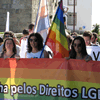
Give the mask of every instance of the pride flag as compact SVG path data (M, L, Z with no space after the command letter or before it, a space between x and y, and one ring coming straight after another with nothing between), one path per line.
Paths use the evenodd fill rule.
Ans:
M58 58L62 58L67 57L69 56L68 43L66 38L64 26L63 11L62 4L62 0L61 1L57 9L54 19L50 28L50 29L49 33L47 37L46 44L49 48L50 46L50 48L53 52L54 53L54 57Z
M15 61L17 60L12 58L10 59L5 59L7 60L1 59L0 60L0 65L1 63L0 70L0 81L2 85L8 85L8 93L0 93L0 100L45 100L75 100L73 99L79 100L83 100L88 98L88 100L95 99L95 100L99 100L100 98L100 77L99 79L100 71L100 62L94 61L90 61L87 63L86 61L82 60L75 60L71 59L67 61L64 59L20 59L19 61ZM84 88L85 86L85 90ZM92 88L92 92L91 90Z
M45 42L47 37L49 26L50 28L49 18L47 6L47 0L40 0L38 10L35 24L34 30L35 34L36 32L40 33L44 40L44 44Z

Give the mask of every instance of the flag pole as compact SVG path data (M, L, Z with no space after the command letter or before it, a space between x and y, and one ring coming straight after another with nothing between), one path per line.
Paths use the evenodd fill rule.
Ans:
M39 7L40 9L41 0L39 1L39 5L36 18L35 24L33 32L35 32L36 34L37 29L38 19L39 21L38 15L40 10Z
M44 45L40 55L40 59L41 58L46 45L45 45L46 44L46 40L45 41L43 41L43 44ZM47 6L47 0L46 0L46 6ZM48 15L48 10L47 10L47 15ZM38 13L39 13L39 9L38 9ZM47 33L48 33L48 29L47 29ZM40 4L39 4L39 7L40 7ZM40 3L42 2L42 0L41 1ZM51 22L49 21L49 23ZM50 27L50 24L49 27ZM48 8L47 8L48 9ZM38 17L38 16L37 17ZM38 18L39 19L39 18ZM38 22L38 21L37 21Z
M75 16L76 18L75 13L75 0L74 1L74 10L73 21L73 32L75 32Z

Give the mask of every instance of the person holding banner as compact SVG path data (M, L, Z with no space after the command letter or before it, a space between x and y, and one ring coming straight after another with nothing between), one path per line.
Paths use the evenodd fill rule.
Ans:
M88 61L92 60L91 56L88 55L86 49L85 41L84 40L81 36L78 36L73 40L71 50L69 59L67 56L66 58L67 60L70 59L79 59L83 60Z
M13 38L10 37L8 38L4 41L3 50L4 51L0 54L0 58L18 58L20 56L16 54L16 46L14 42Z
M49 54L44 50L43 45L43 40L42 36L38 33L34 33L30 34L30 35L28 39L28 50L25 55L26 58L49 58Z

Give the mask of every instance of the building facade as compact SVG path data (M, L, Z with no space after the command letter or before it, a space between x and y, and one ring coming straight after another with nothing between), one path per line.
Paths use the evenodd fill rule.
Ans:
M17 33L24 31L22 30L28 28L28 25L31 23L35 23L37 13L39 2L39 0L0 0L0 32L4 32L5 30L6 25L7 11L9 11L10 15L10 30L15 32L15 33L19 32ZM47 0L48 7L49 11L49 14L52 22L52 19L54 15L53 16L54 12L54 11L57 7L57 0Z
M100 0L75 0L75 30L78 31L92 30L93 28L93 24L94 26L97 22L98 25L100 25L100 19L99 21L100 17L99 8L100 8L99 3L100 5ZM64 4L68 6L69 10L68 11L67 23L67 27L69 30L73 30L73 15L74 7L73 3L74 5L74 0L64 0L65 3Z

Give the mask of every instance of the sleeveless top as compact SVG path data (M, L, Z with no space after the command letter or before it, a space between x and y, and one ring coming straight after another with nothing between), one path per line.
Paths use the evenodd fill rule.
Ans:
M1 53L1 54L0 58L4 58L4 53ZM15 58L15 54L14 54L9 58Z
M40 56L42 51L43 50L39 51L36 53L35 53L29 52L31 53L26 52L26 57L29 58L40 58ZM44 58L44 53L43 51L41 58Z

